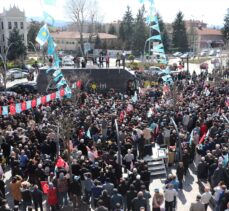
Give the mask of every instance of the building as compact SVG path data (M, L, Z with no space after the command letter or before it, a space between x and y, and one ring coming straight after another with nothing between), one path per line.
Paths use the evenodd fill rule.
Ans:
M203 49L208 48L215 48L222 47L224 44L223 40L223 36L220 30L209 28L208 29L207 24L202 21L196 20L184 20L187 33L189 46L191 52L192 51L198 53ZM168 33L171 41L172 39L173 28L171 23L166 24L166 26Z
M78 32L62 31L64 32L59 32L51 33L56 43L59 50L68 51L76 51L79 46L80 38L80 33ZM98 35L102 41L106 41L109 45L109 42L116 41L118 37L115 35L113 35L105 33L98 33ZM89 39L91 35L90 33L83 33L83 38L85 43L88 43ZM93 36L92 39L95 39L96 37L97 36Z
M3 54L6 50L9 44L8 41L10 33L13 29L13 28L17 28L18 29L20 34L23 36L25 45L27 46L27 27L25 13L24 11L20 11L20 9L15 6L14 6L7 10L3 9L3 13L0 14L0 53Z

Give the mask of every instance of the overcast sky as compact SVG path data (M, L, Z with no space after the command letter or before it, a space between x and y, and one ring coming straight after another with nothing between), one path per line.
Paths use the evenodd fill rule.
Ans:
M154 0L156 8L163 18L165 22L172 22L174 19L176 14L179 10L183 12L185 16L185 19L195 19L202 20L210 25L223 25L223 20L226 13L226 9L229 8L229 0ZM137 11L141 6L138 0L97 0L99 10L99 14L103 22L110 22L118 20L121 20L124 13L128 5L130 6L134 15L136 15ZM39 0L0 0L0 11L2 11L3 7L8 8L13 4L17 5L20 9L24 8L27 17L42 17L42 7ZM57 20L69 20L69 17L67 16L65 6L68 0L57 0L57 4L54 6L47 6L43 7L43 8ZM149 5L148 0L145 0L146 4L146 10L149 11Z

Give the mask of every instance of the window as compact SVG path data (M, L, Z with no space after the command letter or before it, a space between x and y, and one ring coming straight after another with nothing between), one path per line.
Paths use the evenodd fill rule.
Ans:
M18 23L16 22L14 22L14 26L17 30L18 26Z
M1 28L4 29L4 24L5 23L1 22Z
M22 22L20 22L20 29L24 29L24 23Z
M2 41L5 42L5 38L3 33L2 37Z
M11 22L8 22L8 29L12 29L12 25Z

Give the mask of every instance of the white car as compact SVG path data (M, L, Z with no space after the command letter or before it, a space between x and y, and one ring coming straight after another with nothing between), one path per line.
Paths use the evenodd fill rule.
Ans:
M74 66L74 62L71 60L64 60L62 66Z
M177 52L173 54L174 57L178 57L182 56L183 53L179 52Z
M216 56L216 51L215 50L211 50L209 53L209 56Z
M9 70L8 70L6 74L6 80L10 80L12 81L16 79L26 78L29 74L25 72L23 72L23 70L18 68L14 68Z
M143 71L146 73L151 75L158 74L162 72L161 68L154 66L152 66L148 69Z

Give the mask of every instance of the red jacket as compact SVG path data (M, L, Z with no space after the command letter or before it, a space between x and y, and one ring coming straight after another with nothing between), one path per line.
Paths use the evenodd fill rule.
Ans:
M57 191L55 187L53 187L53 188L48 190L48 195L47 193L48 200L48 204L51 205L56 205L58 201L57 195Z

